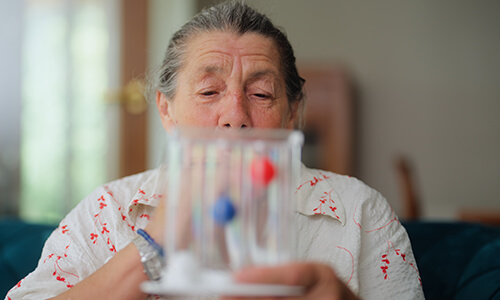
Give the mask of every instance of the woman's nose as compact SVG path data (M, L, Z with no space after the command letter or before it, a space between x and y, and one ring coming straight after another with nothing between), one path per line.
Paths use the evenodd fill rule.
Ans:
M219 118L218 126L228 128L239 128L252 127L252 125L249 108L249 104L243 91L235 91L225 96L222 102L221 112Z

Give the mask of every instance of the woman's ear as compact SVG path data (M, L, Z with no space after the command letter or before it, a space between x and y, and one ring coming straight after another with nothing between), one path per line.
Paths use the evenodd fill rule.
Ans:
M173 119L172 110L172 106L170 102L169 104L169 99L161 92L158 89L156 92L156 103L157 107L161 120L163 126L168 133L170 133L174 127L175 125L175 120Z

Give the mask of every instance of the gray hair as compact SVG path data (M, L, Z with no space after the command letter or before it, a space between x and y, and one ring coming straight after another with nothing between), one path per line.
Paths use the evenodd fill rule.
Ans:
M178 75L183 63L183 58L186 51L188 41L199 33L212 31L231 32L240 35L247 33L256 33L272 39L275 43L278 49L280 56L280 64L282 73L285 79L286 91L289 104L297 102L303 104L304 95L303 86L305 80L300 77L297 70L294 53L291 45L284 31L274 26L268 17L245 4L241 2L229 1L204 9L183 26L174 34L169 43L163 62L153 76L151 90L158 90L172 100L175 95Z

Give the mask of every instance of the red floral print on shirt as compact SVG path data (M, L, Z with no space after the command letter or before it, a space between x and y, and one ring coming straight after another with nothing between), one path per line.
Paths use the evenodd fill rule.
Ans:
M394 245L391 241L387 241L388 247L387 251L381 256L381 264L380 268L383 275L384 280L390 280L388 272L390 268L391 260L389 259L389 255L391 251L399 257L418 274L418 279L421 285L421 281L418 270L414 263L410 262L406 259L406 253L402 253L400 249L396 249ZM385 228L394 222L400 223L393 209L391 207L391 215L388 221L381 226L371 229L363 231L365 232L363 233L370 234ZM356 205L353 215L353 222L358 226L361 231L362 227L360 223L356 221L356 214L358 207Z
M389 255L391 251L397 255L401 260L407 264L416 272L417 272L419 283L422 284L420 276L418 270L415 265L414 263L410 262L406 259L406 254L402 252L401 251L400 249L396 249L394 245L391 241L387 241L388 246L387 250L388 251L381 256L381 260L382 264L380 268L384 277L384 280L390 280L389 275L388 273L391 261L390 262Z
M142 218L146 218L149 222L150 220L150 215L148 214L143 214L139 217Z
M162 198L162 195L156 194L154 194L149 197L146 196L146 192L144 190L140 189L139 189L138 193L140 196L140 198L137 198L132 201L132 204L129 210L129 214L133 209L133 207L138 205L141 202L148 202L154 199L158 199Z
M106 203L106 199L103 195L96 200L99 206L99 212L94 215L95 220L94 223L94 231L90 233L90 238L93 244L97 244L100 234L105 239L109 250L116 253L116 248L109 235L110 232L107 227L108 224L102 220L102 214L104 209L108 206Z
M121 205L116 199L113 192L111 190L110 191L108 186L104 186L106 192L116 204L121 215L122 221L124 221L131 230L134 231L136 230L134 225L130 224L129 220L128 222L128 217L124 214L124 210Z
M54 261L54 270L52 274L56 280L65 284L68 289L74 286L70 281L70 278L74 278L79 279L79 276L63 269L60 265L60 261L68 257L67 253L71 245L71 241L69 244L65 246L63 252L58 254L54 253L49 254L44 260L43 263L47 263L50 261ZM63 235L70 234L69 229L67 225L62 225L62 223L58 229Z
M303 183L296 188L296 192L297 192L303 188L304 186L308 186L312 187L321 182L330 178L332 176L328 176L324 174L321 172L320 171L318 176L315 176L311 179Z
M334 191L334 189L333 189L328 192L324 192L324 194L320 197L319 201L320 203L317 207L313 209L314 214L318 215L319 214L326 214L326 210L330 210L334 215L337 219L340 219L336 212L337 208L335 204L335 202L332 198L331 195ZM323 207L325 206L326 208Z
M135 226L130 223L128 216L124 212L124 210L120 203L116 199L113 192L109 188L108 186L104 186L106 193L97 199L98 207L99 211L94 215L95 220L94 223L94 230L90 234L90 238L95 245L98 241L98 238L101 236L105 239L110 251L117 253L116 252L116 247L111 239L109 234L108 223L103 220L102 216L104 209L109 209L107 199L113 201L115 204L123 222L125 222L132 231L136 230ZM161 195L155 194L148 198L145 191L139 188L138 194L142 196L141 197L132 201L133 205L137 205L141 201L149 202L152 199L156 199L161 198ZM145 218L150 221L150 216L147 214L142 214L139 218ZM131 208L129 212L133 209Z

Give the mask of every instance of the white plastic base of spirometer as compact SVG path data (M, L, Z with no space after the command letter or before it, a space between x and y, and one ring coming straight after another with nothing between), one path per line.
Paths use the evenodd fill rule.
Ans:
M161 280L144 282L141 286L142 291L150 294L163 295L220 295L243 296L298 296L303 294L303 287L297 286L269 284L247 284L234 282L231 272L227 271L212 270L202 269L198 267L192 256L188 253L178 253L176 257L172 257L169 267L165 269Z
M160 281L156 282L150 281L142 283L141 286L142 291L150 294L163 295L195 295L197 296L204 295L251 296L299 296L303 294L303 287L284 285L260 284L243 284L232 281L213 283L210 280L206 282L198 282L194 284L170 284ZM212 277L213 275L205 274Z

